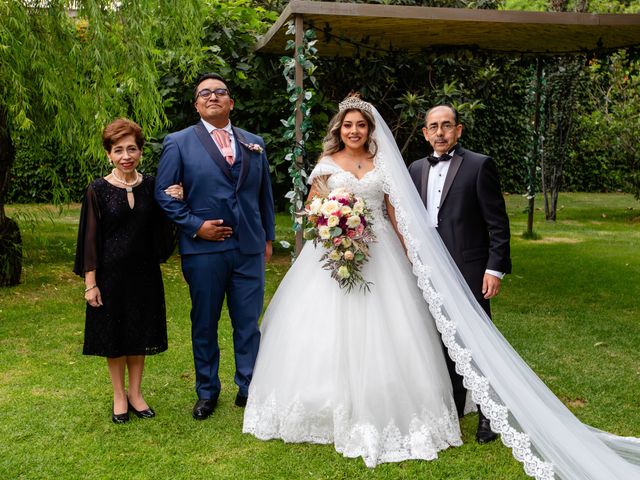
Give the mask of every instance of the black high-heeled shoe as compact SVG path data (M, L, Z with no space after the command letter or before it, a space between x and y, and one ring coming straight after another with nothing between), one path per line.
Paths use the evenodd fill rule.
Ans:
M112 416L111 418L113 423L117 424L121 424L125 423L129 421L129 416L128 411L123 413L118 414L114 413L113 412L114 405L112 403Z
M138 418L150 418L155 417L155 413L153 409L149 408L146 409L141 411L136 410L132 405L128 399L128 408L129 412L133 412Z

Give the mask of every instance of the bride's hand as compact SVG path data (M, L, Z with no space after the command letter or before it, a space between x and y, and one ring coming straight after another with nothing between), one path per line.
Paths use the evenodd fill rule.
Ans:
M164 191L166 194L178 200L183 200L184 198L184 190L181 183L179 184L175 184L170 186L166 189Z

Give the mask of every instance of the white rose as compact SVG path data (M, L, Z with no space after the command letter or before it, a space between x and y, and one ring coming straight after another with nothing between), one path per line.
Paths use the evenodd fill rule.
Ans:
M351 246L352 242L352 240L348 237L346 237L342 239L342 243L341 241L343 247L348 248Z
M347 219L347 226L350 228L357 228L361 223L360 217L357 215L353 215Z
M318 233L320 238L324 240L329 239L331 235L330 232L330 228L327 226L320 226L318 229Z
M341 206L342 205L338 202L334 200L329 200L324 203L321 208L320 211L325 217L329 217L330 216L335 212L339 211Z
M315 197L312 202L308 205L307 212L313 215L317 215L320 213L320 209L322 205L322 199L317 197Z
M351 207L350 207L346 205L341 208L340 212L342 216L346 216L350 214L352 211Z
M362 214L364 211L365 205L363 201L358 201L354 204L353 209L353 213L358 214Z
M334 261L336 261L340 259L341 257L341 253L337 250L333 250L329 253L328 258Z
M338 225L340 220L338 216L333 215L328 218L328 222L327 222L329 227L334 227Z

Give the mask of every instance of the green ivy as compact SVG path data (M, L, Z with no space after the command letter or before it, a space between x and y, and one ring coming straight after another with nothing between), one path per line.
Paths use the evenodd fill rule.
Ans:
M288 98L290 106L290 116L285 120L280 120L286 129L284 133L284 139L290 142L291 147L284 157L289 166L288 171L290 177L292 188L285 196L290 202L289 210L292 217L294 231L302 229L298 213L304 208L305 196L308 191L306 184L307 176L304 159L307 155L306 146L313 128L311 117L311 109L314 103L315 89L296 86L295 77L296 62L302 66L303 74L303 85L317 86L314 74L316 67L315 62L317 50L314 46L317 40L314 29L309 29L303 32L301 45L296 48L294 40L288 40L286 49L294 51L294 57L284 56L280 60L283 67L283 75L286 81ZM296 143L296 114L299 109L302 114L301 132L302 136L300 141ZM293 20L287 23L287 35L295 35L295 25Z

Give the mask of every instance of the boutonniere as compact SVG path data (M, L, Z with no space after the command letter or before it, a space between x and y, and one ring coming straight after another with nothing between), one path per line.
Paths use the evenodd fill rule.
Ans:
M263 148L258 144L252 143L248 143L240 142L241 144L242 145L252 152L261 153L263 152Z

